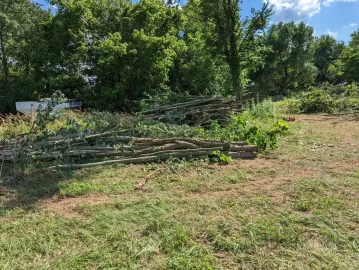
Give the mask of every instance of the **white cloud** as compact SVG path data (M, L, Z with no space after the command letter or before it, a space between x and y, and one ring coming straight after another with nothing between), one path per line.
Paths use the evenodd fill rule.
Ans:
M353 23L348 24L350 25L345 25L344 28L349 28L357 26L359 24Z
M263 1L268 2L272 5L275 12L273 19L276 21L284 20L282 21L298 21L309 18L320 12L322 6L328 6L334 2L354 2L359 0L265 0Z
M323 3L324 6L328 6L332 3L335 2L355 2L359 0L324 0Z
M291 20L298 21L307 18L311 17L316 14L320 12L320 0L267 0L273 6L275 13L274 18L277 20L283 20L287 21Z
M339 32L333 32L329 30L331 29L327 29L327 34L332 37L336 38L338 33Z

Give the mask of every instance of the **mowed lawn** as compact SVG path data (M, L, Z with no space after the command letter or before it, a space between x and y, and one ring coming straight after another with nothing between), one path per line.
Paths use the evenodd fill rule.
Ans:
M44 174L30 170L24 173L14 171L10 176L4 170L1 184L0 233L0 269L359 269L359 122L349 118L331 116L303 115L296 117L296 122L291 123L291 135L280 139L279 148L254 160L236 160L226 166L199 161L174 163L174 170L168 170L149 179L146 191L134 190L134 186L141 182L151 172L163 166L159 164L139 166L119 166L92 168L73 172L52 172Z

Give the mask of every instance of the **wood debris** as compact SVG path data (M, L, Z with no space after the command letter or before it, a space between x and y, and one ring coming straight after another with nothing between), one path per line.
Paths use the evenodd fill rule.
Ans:
M123 136L121 131L111 131L78 137L68 138L64 138L59 136L51 137L41 140L30 140L28 144L24 145L21 143L26 139L9 140L0 142L0 155L4 162L15 162L21 159L37 162L48 162L56 160L69 160L71 164L51 166L46 170L67 170L83 168L102 165L121 164L136 164L156 162L161 162L173 158L206 157L214 152L223 153L233 158L255 158L258 150L257 146L253 145L248 145L243 142L236 142L209 140L194 138L179 137L158 139ZM21 149L21 153L17 152Z
M153 107L140 113L142 118L156 120L166 122L176 121L178 123L192 125L208 125L211 121L215 120L221 123L225 123L230 115L230 114L243 112L242 104L234 98L213 97L209 98L199 98L190 101L169 105Z

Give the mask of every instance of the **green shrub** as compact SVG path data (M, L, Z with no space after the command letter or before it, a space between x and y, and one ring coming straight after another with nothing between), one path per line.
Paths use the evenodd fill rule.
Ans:
M214 151L210 156L209 154L209 160L212 162L218 163L227 164L231 163L232 161L231 157L226 155L225 154L218 151Z
M160 123L143 123L139 122L130 134L133 136L158 138L175 137L183 137L194 138L211 139L227 141L243 141L257 145L260 151L265 151L276 146L279 135L283 135L287 133L289 128L289 124L281 120L277 120L275 119L263 121L259 121L247 114L236 116L232 116L227 125L222 127L217 121L212 121L208 129L183 125L179 125ZM222 161L229 162L228 160Z
M272 123L271 124L259 122L252 118L247 115L241 115L239 116L233 116L227 126L221 127L216 121L212 122L210 129L207 133L208 133L209 137L215 139L219 140L236 141L244 141L248 143L257 145L260 151L265 151L271 148L275 148L278 140L278 136L286 134L288 131L289 127L288 123L287 123L282 120L278 120L274 122L266 121L267 122Z
M246 108L245 113L252 117L259 118L275 118L277 114L274 105L272 101L268 99L264 100L264 101L257 103L253 100L246 104Z
M318 89L314 89L314 90L308 93L303 94L300 100L300 110L304 113L317 113L315 112L331 113L335 110L336 106L336 103L332 97L327 93L323 90Z
M294 98L285 98L285 99L276 103L278 107L277 106L277 110L280 110L280 112L288 114L297 114L301 112L300 103L300 102L298 99Z
M341 111L359 111L359 99L355 98L346 98L338 100L336 105L338 110Z

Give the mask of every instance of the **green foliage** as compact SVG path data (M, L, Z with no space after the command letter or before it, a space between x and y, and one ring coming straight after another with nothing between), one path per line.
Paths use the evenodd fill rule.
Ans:
M42 32L41 26L41 22L47 18L48 14L38 6L31 1L23 0L4 0L0 2L0 113L14 112L15 102L20 99L35 97L34 92L42 84L35 79L35 74L40 72L40 68L37 64L39 54L42 48L41 36Z
M282 112L282 113L291 114L298 114L301 112L299 100L296 98L285 98L285 99L279 102L278 101L276 105L278 109L278 110Z
M167 265L167 269L176 270L185 270L189 269L198 270L216 270L223 269L217 265L217 261L215 257L210 251L203 247L195 246L190 249L185 251L170 259Z
M257 33L263 32L269 22L269 18L272 12L271 8L268 3L264 3L260 10L251 9L251 16L250 16L241 21L241 6L242 2L238 0L232 1L217 0L213 1L204 0L199 2L202 9L201 15L206 24L210 23L213 35L208 38L207 43L215 44L215 49L214 54L221 54L225 60L229 68L232 86L232 95L236 95L241 100L243 96L243 86L248 85L248 72L256 69L261 62L263 53L266 49L261 36Z
M266 37L266 43L271 47L271 51L266 56L264 66L257 71L254 76L259 85L259 91L264 90L266 95L287 94L289 90L298 89L312 84L316 74L316 68L313 64L313 28L302 22L298 24L293 22L287 23L280 22L271 26Z
M284 113L328 113L339 112L356 113L359 109L359 87L355 84L332 86L334 85L324 84L317 88L311 88L307 92L303 92L292 98L287 98L282 101L277 103L278 110L282 111Z
M334 111L335 107L335 102L331 96L326 92L323 90L318 89L314 89L313 91L306 93L303 94L299 102L300 102L300 110L305 113L311 113L320 112L331 113Z
M334 70L336 65L335 62L339 60L345 46L344 42L337 41L336 39L328 35L323 35L315 40L314 43L315 50L314 55L314 65L318 68L317 81L319 82L328 81L332 82L337 79L337 75Z
M286 214L282 214L275 218L271 219L263 219L252 222L247 224L244 228L242 233L250 237L250 244L253 248L257 248L270 242L283 245L283 246L296 247L301 241L301 236L297 226L296 225L296 217Z
M86 195L94 191L98 191L94 185L90 183L86 182L72 182L71 184L62 186L60 185L59 193L62 195L69 196L77 196Z
M212 138L220 140L239 141L245 141L251 144L257 145L260 151L265 151L276 147L278 141L278 137L281 135L287 134L289 128L288 124L281 120L265 121L268 123L264 124L264 123L245 115L240 116L233 116L231 120L227 126L222 127L216 122L212 122L211 126L208 132L208 136Z
M342 57L344 72L343 77L350 82L352 82L359 81L359 50L359 30L358 30L351 34L351 38L352 38L348 45L343 52L343 56Z
M209 154L209 159L212 163L213 162L225 164L227 164L231 163L232 160L231 157L228 156L223 153L222 153L218 151L214 151L210 156Z
M245 113L254 118L273 118L277 117L277 114L273 103L271 100L267 99L261 102L256 103L253 98L249 103L246 104L246 109Z
M33 100L50 97L59 90L71 99L82 99L85 107L101 110L134 112L141 108L140 100L146 98L154 100L174 94L189 95L237 95L240 100L253 88L264 97L280 93L285 95L290 91L298 91L314 84L315 77L320 82L340 83L346 80L351 83L359 80L358 31L353 33L348 46L328 36L313 39L313 28L303 23L280 23L273 25L265 32L272 12L268 2L259 10L252 10L248 17L241 16L242 1L206 0L188 0L182 10L166 7L163 0L146 0L135 2L128 0L50 0L50 4L56 6L56 12L46 11L31 1L25 0L2 0L0 6L0 113L15 112L14 101ZM271 108L264 108L268 103L263 103L261 108L252 106L248 111L255 117L265 114L269 117ZM354 101L347 104L338 106L344 109L357 107ZM252 79L256 83L247 89Z
M130 133L133 135L138 136L158 138L169 137L186 137L221 140L232 141L245 141L251 144L257 145L262 152L276 147L279 136L287 134L289 127L287 123L282 120L278 120L274 118L270 120L266 119L262 120L251 117L250 114L244 113L243 115L237 116L232 116L229 121L225 126L221 126L216 120L212 122L208 129L197 127L191 127L184 125L177 125L153 122L147 123L138 122ZM228 162L227 158L223 157L218 157L217 161Z

